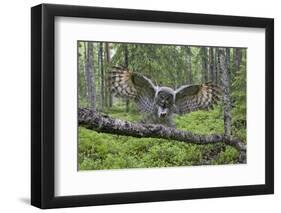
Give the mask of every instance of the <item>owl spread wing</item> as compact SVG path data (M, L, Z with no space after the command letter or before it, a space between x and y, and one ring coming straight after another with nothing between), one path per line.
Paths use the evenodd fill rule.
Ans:
M138 106L141 111L151 113L154 109L154 99L156 90L156 86L152 82L151 80L144 76L138 73L133 72L124 67L113 67L113 68L109 75L109 80L111 91L120 97L129 98L135 100Z
M219 87L211 83L205 83L207 84L195 85L188 85L182 86L175 91L176 92L175 97L175 104L177 109L176 111L178 114L182 114L197 110L202 110L206 109L213 108L214 105L217 104L220 99L221 91Z

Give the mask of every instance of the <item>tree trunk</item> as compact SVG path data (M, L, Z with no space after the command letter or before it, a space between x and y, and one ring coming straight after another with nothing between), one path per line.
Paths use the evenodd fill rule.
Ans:
M228 71L229 79L229 81L231 82L232 78L231 68L230 55L230 48L225 48L225 53L226 67ZM232 84L230 83L229 87L230 89L231 87L231 85ZM231 88L230 91L229 94L231 93Z
M241 52L240 48L234 48L234 52L233 57L234 64L235 66L234 73L236 73L240 71L240 66L241 56Z
M219 48L216 48L215 51L215 57L214 55L215 59L216 73L216 78L215 76L216 82L216 84L219 85L221 84L220 77L220 63L219 52Z
M89 97L88 92L87 77L87 59L88 61L87 56L87 44L86 42L82 42L84 43L84 76L85 80L84 78L85 86L85 92L86 100L90 100L87 98Z
M207 47L201 47L201 61L202 65L201 63L202 69L202 76L201 80L203 84L204 83L208 82L208 64L207 59L208 61L207 54Z
M225 136L230 137L231 135L231 109L230 90L230 75L229 70L227 67L227 62L228 60L226 56L228 56L227 51L225 48L219 48L220 65L221 71L221 83L223 99L224 107L224 124Z
M209 62L210 78L212 83L216 83L216 68L214 58L214 49L215 48L211 47L209 49Z
M186 46L187 63L187 73L186 78L187 76L186 83L188 84L192 84L193 81L192 76L192 66L191 55L191 51L190 47Z
M87 55L86 72L87 84L88 92L88 101L90 104L91 107L95 112L96 108L96 98L95 81L95 74L93 62L94 62L93 57L93 44L92 42L88 42Z
M103 58L103 42L100 42L99 49L99 59L100 75L100 111L104 111L104 75Z
M110 45L107 41L105 44L106 54L107 71L108 72L110 72L111 60ZM113 99L111 92L110 87L108 84L106 88L107 94L107 99L109 108L110 107L112 107Z
M129 65L128 58L128 47L126 44L124 47L124 63L125 67L129 68L128 67L128 63ZM125 108L126 112L129 112L129 99L126 99L125 103L126 101L126 110Z
M230 76L230 48L225 48L226 50L226 65L228 71L229 69L229 78Z
M79 102L81 97L80 92L81 94L80 84L81 80L80 75L81 65L80 58L82 58L82 57L79 50L80 50L81 44L80 42L77 42L77 51L78 49L77 54L78 61L77 74L78 86L77 90L78 94L78 104L79 106Z

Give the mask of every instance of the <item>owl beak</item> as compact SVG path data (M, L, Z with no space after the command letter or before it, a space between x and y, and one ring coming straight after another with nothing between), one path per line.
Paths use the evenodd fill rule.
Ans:
M158 110L158 117L160 118L164 118L167 114L167 110L168 112L167 108L165 108L159 107Z
M166 115L166 113L162 113L161 112L160 117L165 117Z

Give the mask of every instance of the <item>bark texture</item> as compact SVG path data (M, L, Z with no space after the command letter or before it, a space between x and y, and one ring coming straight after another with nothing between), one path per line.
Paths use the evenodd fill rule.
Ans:
M192 74L192 66L191 55L191 51L190 47L187 46L186 48L187 62L187 73L186 78L187 76L186 84L191 84L193 83Z
M241 52L240 48L235 48L234 50L233 59L235 67L235 72L239 72L240 70L241 53Z
M104 95L105 97L104 86L104 74L103 57L103 42L100 42L99 51L99 60L100 76L100 111L103 111L104 109L104 107L105 103L104 105L105 100Z
M214 57L214 49L215 48L211 47L209 49L209 62L210 78L212 83L216 83L216 69Z
M215 74L215 82L217 85L221 85L220 76L220 68L219 64L220 60L219 55L219 49L217 48L215 48L214 57L215 71L216 69Z
M202 76L201 78L202 82L208 82L208 63L207 59L208 61L207 51L207 47L202 47L201 50L202 71Z
M88 42L87 54L86 69L87 87L88 100L93 110L96 110L96 91L95 78L95 74L93 62L93 44L92 42Z
M224 48L219 48L219 54L221 73L221 84L223 96L224 110L224 123L225 135L230 136L231 134L231 109L230 90L230 86L229 71L227 67L227 61L226 57L225 50Z
M124 63L125 67L127 67L128 69L129 63L128 58L129 52L128 51L128 47L126 44L124 47ZM129 99L127 99L125 100L126 104L126 112L129 112Z
M105 44L106 56L107 72L109 72L110 71L111 59L110 44L111 43L106 42ZM113 102L112 97L110 86L107 84L109 83L105 84L106 86L106 92L107 106L112 107Z

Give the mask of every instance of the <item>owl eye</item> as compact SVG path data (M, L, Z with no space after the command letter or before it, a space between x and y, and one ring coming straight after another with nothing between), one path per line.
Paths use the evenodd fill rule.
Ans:
M162 93L161 95L160 93L159 98L164 99L165 97Z
M170 95L166 97L166 100L171 100L172 98L172 96Z

